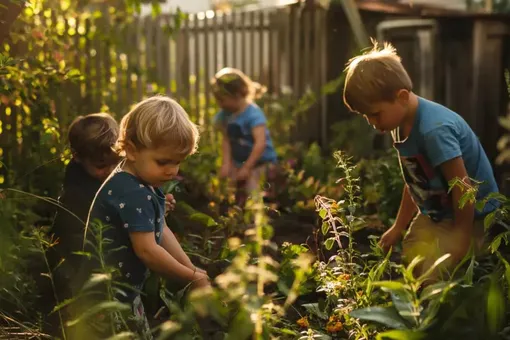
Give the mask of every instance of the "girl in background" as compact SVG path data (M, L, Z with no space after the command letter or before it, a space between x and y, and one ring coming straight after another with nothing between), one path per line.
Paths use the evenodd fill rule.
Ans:
M240 70L232 68L224 68L217 73L212 80L212 88L217 102L221 110L215 117L215 123L221 130L223 136L222 147L222 165L220 171L220 177L235 180L237 185L236 200L240 206L244 206L247 198L258 186L262 176L270 166L276 163L277 157L270 135L265 114L253 101L259 98L266 91L265 87L253 81Z

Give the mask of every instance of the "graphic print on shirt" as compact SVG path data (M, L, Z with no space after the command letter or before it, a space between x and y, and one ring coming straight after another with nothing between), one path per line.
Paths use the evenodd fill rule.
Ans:
M441 189L432 189L431 182L435 176L435 171L423 155L418 154L410 157L400 157L402 169L405 181L409 187L412 196L415 202L423 213L425 213L435 220L439 220L443 218L444 213L450 209L451 205L451 198L445 190Z

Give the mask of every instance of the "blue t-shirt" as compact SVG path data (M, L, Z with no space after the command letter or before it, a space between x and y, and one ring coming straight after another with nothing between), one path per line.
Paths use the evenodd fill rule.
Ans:
M89 214L89 223L97 219L106 225L111 226L104 232L104 238L110 239L111 243L105 245L105 250L107 265L117 268L121 275L116 281L121 282L137 289L141 289L149 273L148 269L135 253L129 237L129 232L146 232L153 233L156 241L159 245L165 223L165 196L159 188L153 189L134 176L117 168L98 191ZM127 301L132 300L137 294L130 291L124 291L128 296L119 296L120 300Z
M250 104L244 111L236 115L223 110L218 113L215 117L215 123L222 125L226 128L227 135L230 141L232 157L237 166L242 165L249 157L253 149L254 143L254 139L252 133L252 129L257 126L266 125L266 147L257 164L271 163L276 162L277 157L267 125L267 120L262 110L256 104Z
M482 199L492 192L499 192L491 166L478 138L463 118L456 113L441 105L419 97L419 105L417 110L414 124L407 139L399 142L398 132L394 135L395 141L394 145L400 155L400 162L404 178L410 190L412 197L422 213L437 221L447 218L453 218L453 205L451 195L448 194L448 184L441 172L439 167L442 163L458 157L462 157L469 177L481 182L477 196L477 200ZM496 202L489 202L482 212L475 210L475 218L481 218L498 207Z

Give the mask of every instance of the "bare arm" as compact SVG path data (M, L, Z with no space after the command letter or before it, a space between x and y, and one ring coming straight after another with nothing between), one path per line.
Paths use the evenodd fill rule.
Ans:
M185 266L192 269L195 267L187 255L183 250L180 244L171 230L165 224L160 244L168 253L180 263Z
M266 125L258 125L252 129L252 133L254 140L254 145L251 153L249 157L244 164L244 167L249 168L247 169L252 169L258 161L264 152L266 145L266 138L265 134L266 132Z
M454 224L455 228L460 228L466 231L466 234L471 238L474 220L474 204L467 202L462 209L459 206L459 201L463 193L462 188L455 186L452 190L452 200L454 216ZM445 162L440 167L444 177L448 182L456 178L460 178L467 184L471 183L468 176L462 157L458 157Z
M397 229L401 231L405 230L413 218L418 209L411 196L408 185L405 185L403 190L401 202L397 215L394 226Z
M231 148L229 139L226 131L224 127L221 130L223 138L222 139L222 164L226 165L230 165L232 163L231 154Z
M157 244L154 237L154 233L148 232L130 232L129 235L135 253L149 269L161 274L168 278L177 278L184 282L190 282L200 280L205 280L208 278L204 274L198 273L182 264L161 246Z

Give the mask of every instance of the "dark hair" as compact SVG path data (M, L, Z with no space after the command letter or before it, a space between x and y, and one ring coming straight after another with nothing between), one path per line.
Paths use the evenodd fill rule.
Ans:
M119 128L118 124L112 116L106 113L96 113L83 116L79 116L74 119L69 128L68 138L73 155L85 159L95 162L102 162L112 160L117 157L112 148L117 140L119 133Z
M248 97L251 99L259 99L267 90L267 88L258 83L251 80L248 76L238 69L228 67L222 69L218 72L216 74L211 81L212 90L216 96L233 96Z

